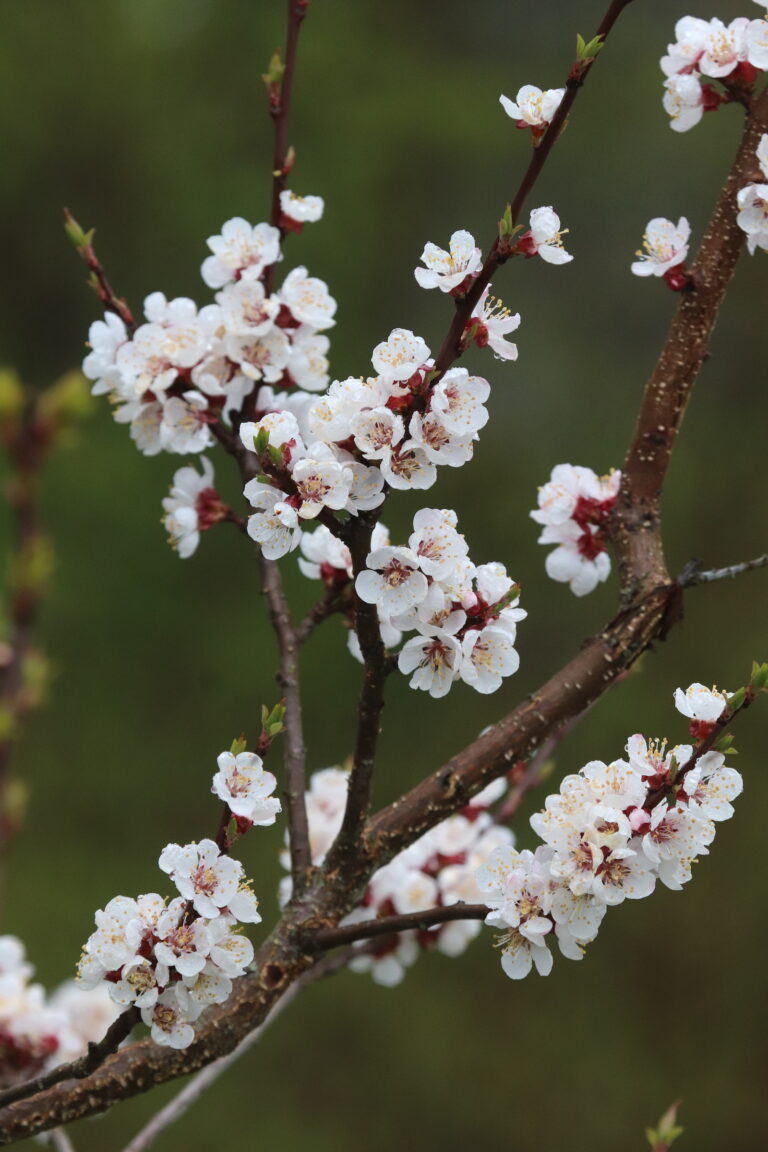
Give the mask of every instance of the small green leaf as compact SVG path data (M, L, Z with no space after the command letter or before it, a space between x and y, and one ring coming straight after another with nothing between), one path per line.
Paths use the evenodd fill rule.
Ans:
M284 465L284 459L282 449L270 444L267 447L269 457L276 468L282 468Z
M598 54L603 46L604 39L600 34L587 43L581 35L577 35L577 61L583 63L593 60Z
M744 702L746 697L746 689L742 687L736 690L728 699L728 707L730 712L733 713L740 709Z
M285 71L285 66L282 61L280 51L276 49L271 58L267 70L262 76L262 80L268 89L273 87L279 84Z
M247 745L246 736L242 735L233 740L230 748L230 752L234 757L246 751Z
M257 454L262 455L266 452L269 446L269 432L267 428L261 427L254 439L254 448Z

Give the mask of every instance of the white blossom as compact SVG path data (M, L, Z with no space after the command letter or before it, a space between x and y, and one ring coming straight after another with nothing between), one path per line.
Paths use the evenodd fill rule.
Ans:
M690 809L698 813L707 820L718 821L731 818L734 810L731 802L739 796L743 789L743 781L739 771L725 764L725 756L715 751L710 751L699 757L693 768L686 773L683 779L682 788L686 795Z
M306 196L300 196L289 190L285 189L280 194L280 209L284 216L300 224L319 221L324 213L324 202L321 197L312 195Z
M285 494L255 478L245 485L243 492L256 512L247 519L247 533L259 544L266 559L275 560L294 550L299 544L301 537L301 529L296 509L285 501Z
M631 265L631 271L638 276L662 276L672 268L684 263L688 254L690 234L690 225L685 217L681 217L676 225L672 221L662 218L655 218L649 221L643 237L643 250L636 253L639 259Z
M372 352L372 365L383 381L387 383L402 382L409 380L429 359L430 351L423 339L407 329L398 328L393 330L387 340L377 345Z
M544 128L549 125L565 93L565 89L542 90L532 85L525 85L519 89L515 102L504 95L500 96L500 102L508 116L524 125L536 128Z
M518 670L520 661L519 656L514 646L514 639L506 629L490 626L478 631L471 629L465 633L462 643L463 660L461 666L461 678L480 693L487 694L496 691L501 685L502 679L513 674Z
M168 497L163 499L162 504L165 514L163 521L171 542L181 558L187 558L193 554L198 545L202 526L199 506L201 496L210 492L215 496L213 467L207 459L201 457L202 473L190 466L183 467L174 474L172 486Z
M371 551L366 560L366 569L358 574L355 585L358 596L367 603L374 604L384 617L396 616L415 607L426 597L428 586L427 578L419 569L419 557L412 549L399 547L382 547Z
M257 826L268 826L275 823L276 816L281 810L280 800L271 795L277 786L277 780L273 774L264 770L262 759L257 754L245 751L234 755L226 750L217 757L218 771L213 778L211 791L227 804L231 812Z
M677 711L690 720L711 724L720 718L727 706L727 694L714 689L709 689L699 683L693 683L684 691L679 688L675 690L674 701Z
M564 249L562 242L562 237L567 230L560 230L560 219L551 207L541 207L531 211L530 218L530 231L528 235L533 250L532 254L538 254L546 262L560 265L572 260L573 256Z
M194 1031L192 1024L202 1010L193 1003L185 986L180 982L167 988L152 1006L140 1009L143 1022L150 1027L151 1037L156 1044L181 1049L188 1047L194 1040Z
M468 276L473 276L480 270L482 263L482 254L470 233L462 229L452 234L448 252L431 243L426 243L421 259L426 268L417 267L414 273L418 284L425 289L439 288L442 292L450 292L460 287Z
M279 298L299 323L309 325L318 330L326 329L336 324L333 318L336 311L336 301L330 296L327 286L322 280L308 276L306 267L297 267L290 272L280 289Z
M663 107L671 119L670 127L677 132L685 132L700 122L704 114L704 98L700 81L696 76L681 72L668 77L664 83Z
M505 338L520 326L520 313L514 314L497 298L490 295L490 283L484 290L471 315L471 319L477 321L482 331L482 337L474 337L479 344L486 343L499 360L516 360L518 355L517 346Z
M219 288L239 277L258 279L266 268L280 259L280 232L270 224L262 223L252 226L244 219L235 216L224 224L220 235L208 238L207 244L213 254L204 261L201 270L202 279L210 288Z

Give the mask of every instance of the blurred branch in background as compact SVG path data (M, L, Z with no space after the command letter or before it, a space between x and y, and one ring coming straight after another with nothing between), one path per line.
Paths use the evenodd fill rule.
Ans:
M13 751L23 718L44 701L49 664L33 638L53 565L53 551L41 523L39 507L41 479L50 451L70 439L73 426L90 410L92 402L84 378L77 372L68 373L48 388L38 392L25 387L12 369L0 370L0 444L5 464L5 495L9 518L8 545L4 564L6 581L3 591L0 642L0 906L1 910L4 873L9 847L22 822L26 800L25 784L13 776L11 765Z

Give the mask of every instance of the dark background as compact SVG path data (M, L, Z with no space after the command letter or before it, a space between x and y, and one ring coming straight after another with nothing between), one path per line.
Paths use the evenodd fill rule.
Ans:
M690 1152L749 1152L764 1147L766 1050L765 967L765 746L768 712L761 704L740 722L736 733L747 790L689 888L612 911L584 964L557 959L553 975L514 984L503 977L488 933L461 960L424 956L399 990L386 991L351 973L316 988L156 1147L200 1152L230 1139L247 1148L382 1151L393 1146L603 1152L644 1147L643 1127L680 1095ZM52 986L71 973L96 909L112 896L162 887L155 860L165 842L205 836L218 815L208 791L216 754L241 730L256 736L260 702L275 700L273 645L249 552L229 528L207 536L194 559L181 563L164 542L159 504L179 459L141 457L101 401L78 445L52 462L44 503L59 560L41 631L57 673L50 705L31 721L16 764L31 790L27 827L13 854L1 930L22 936L42 980ZM639 0L623 16L529 205L553 204L568 228L572 265L513 262L494 287L523 318L516 365L475 352L470 362L493 382L492 417L470 468L443 471L433 492L396 498L385 520L400 538L419 503L456 507L476 562L499 558L522 583L530 618L520 629L521 672L490 699L457 685L447 701L433 701L391 678L376 799L385 802L429 771L548 676L614 609L615 579L581 602L547 579L529 510L555 462L620 465L640 395L676 301L661 284L632 278L628 267L649 217L687 215L698 238L737 145L740 112L724 108L682 138L668 130L657 59L688 5ZM209 299L198 275L207 237L233 214L261 220L268 210L271 133L260 76L283 34L283 5L275 0L4 0L0 14L1 281L0 358L40 386L78 362L97 306L60 228L63 204L98 231L97 248L115 284L134 306L152 289ZM336 378L368 372L370 349L396 325L411 327L437 349L451 314L447 298L418 289L411 274L426 239L445 244L453 228L468 227L484 245L527 160L527 143L497 104L525 82L558 87L567 75L576 31L590 35L602 13L602 0L318 2L303 28L290 137L299 155L291 187L327 198L326 219L287 243L286 268L300 262L327 280L339 303L331 369ZM718 566L765 550L765 257L743 259L676 451L665 499L665 534L672 572L694 555ZM672 710L673 688L698 680L731 688L744 682L752 656L767 660L765 573L690 593L685 623L592 712L559 752L558 772L617 756L632 731L683 739L685 723ZM318 633L304 658L309 767L316 770L348 755L358 674L335 621ZM115 1149L175 1090L171 1086L124 1105L112 1117L73 1129L78 1150ZM268 923L274 915L281 827L255 833L242 851ZM298 611L312 601L292 557L283 563ZM716 15L759 15L751 1L720 0ZM225 461L218 461L222 488L237 493Z

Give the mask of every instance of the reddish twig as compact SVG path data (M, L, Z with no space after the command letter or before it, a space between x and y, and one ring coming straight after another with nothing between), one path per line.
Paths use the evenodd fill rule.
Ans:
M286 234L281 224L280 195L286 189L287 178L292 166L289 160L288 135L288 122L293 86L300 29L306 14L309 0L287 0L287 13L288 25L284 69L280 83L270 95L270 111L274 124L273 172L271 206L271 224L281 230L281 238ZM271 290L273 266L266 270L264 278L265 289L267 293Z
M524 205L535 185L555 144L560 136L575 100L595 61L595 57L581 62L575 62L569 73L563 98L549 126L536 147L511 203L511 219L513 225L517 225ZM509 259L512 249L496 235L481 270L464 295L456 299L455 313L446 336L435 360L435 367L440 374L444 373L462 353L463 336L473 310L498 269ZM620 15L632 0L612 0L599 26L597 34L603 44Z
M64 209L65 228L73 243L90 272L88 283L106 309L116 314L124 323L129 334L132 336L138 326L126 301L115 293L97 256L92 245L93 230L85 234L68 209Z

